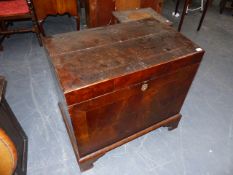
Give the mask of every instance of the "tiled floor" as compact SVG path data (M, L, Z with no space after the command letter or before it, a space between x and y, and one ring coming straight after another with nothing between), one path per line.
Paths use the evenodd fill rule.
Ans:
M95 164L94 168L82 174L85 175L202 175L233 175L233 67L233 19L230 11L219 16L217 7L213 7L209 11L200 32L195 32L200 16L197 12L190 14L186 17L182 32L183 33L205 49L206 53L197 75L183 107L182 110L183 117L178 128L172 132L168 132L166 128L161 128L120 147L110 152L98 160ZM5 51L0 53L0 74L6 76L8 83L6 97L8 101L29 138L28 167L28 175L81 175L59 111L57 105L57 98L55 93L48 63L44 49L38 46L37 40L33 34L24 34L12 36L4 42ZM45 28L48 34L71 31L75 29L74 20L65 16L63 17L52 17L47 20L45 24ZM175 22L176 27L178 20L173 18L171 14L174 4L170 1L165 4L164 15Z

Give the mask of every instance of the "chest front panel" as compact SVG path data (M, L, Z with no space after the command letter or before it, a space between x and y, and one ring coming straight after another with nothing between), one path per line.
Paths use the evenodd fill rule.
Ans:
M79 149L82 156L89 154L103 147L110 145L139 131L152 125L157 122L159 122L179 113L184 100L190 85L198 67L198 64L194 64L154 79L153 78L118 90L80 103L70 107L69 109L76 138L80 146Z

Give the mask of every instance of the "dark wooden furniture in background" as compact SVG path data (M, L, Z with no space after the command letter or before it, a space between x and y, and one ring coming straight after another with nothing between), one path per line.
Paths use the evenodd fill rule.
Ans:
M7 102L4 96L5 92L6 82L4 78L5 77L0 76L0 128L2 128L11 139L16 147L17 151L18 159L16 168L15 173L17 175L26 175L27 169L27 152L28 140L26 135L16 118L10 107Z
M82 8L85 8L85 1L87 0L78 0L80 4L81 9Z
M220 5L220 14L222 14L225 8L226 4L228 0L220 0L219 7Z
M181 16L180 22L179 23L178 30L180 33L183 23L186 13L187 8L191 1L192 0L185 0L183 10ZM208 8L210 3L213 1L211 0L206 0L206 3L205 3L203 12L198 26L197 31L199 31L201 27L206 14ZM175 10L175 15L178 11L179 5L180 4L180 0L177 0Z
M107 152L142 135L162 126L167 126L171 129L176 128L181 117L180 110L184 101L204 53L203 50L169 26L152 19L143 20L119 24L76 32L61 34L46 39L44 44L49 54L51 64L61 92L61 101L60 106L67 129L81 170L85 170L92 167L92 163ZM65 101L62 96L64 94Z
M33 0L35 7L36 14L40 28L44 36L45 34L43 27L43 23L47 16L52 15L59 15L68 14L74 17L76 21L76 26L78 31L80 28L80 18L78 12L77 0Z
M226 6L228 1L231 1L231 6L230 6L233 10L233 0L221 0L219 4L220 8L220 14L222 14Z
M4 50L3 49L2 43L6 36L8 36L12 34L19 33L32 32L36 33L38 40L40 45L42 45L39 28L36 19L34 11L34 7L31 1L32 0L13 0L9 1L0 1L0 35L2 35L0 39L0 50ZM10 29L8 28L9 22L16 21L18 20L31 20L32 22L32 27L30 28L13 28L11 27Z
M113 11L126 10L130 10L140 8L145 8L150 7L152 8L159 13L161 13L162 6L163 2L163 0L85 0L86 17L87 21L87 26L90 27L95 27L107 25L112 24L114 23L112 13Z
M155 11L151 8L150 7L148 8L143 8L131 10L115 11L113 13L114 18L116 19L117 23L122 23L129 22L133 21L140 20L148 18L153 18L160 22L170 26L172 26L172 22L167 19L160 14Z

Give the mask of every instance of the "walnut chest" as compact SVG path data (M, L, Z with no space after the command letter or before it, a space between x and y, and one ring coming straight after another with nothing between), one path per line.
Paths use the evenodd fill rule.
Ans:
M172 28L153 19L143 20L120 24L104 27L56 35L45 40L44 44L48 52L54 74L58 83L57 87L61 90L61 101L60 106L67 129L81 170L85 170L91 167L93 162L108 151L159 127L166 126L170 129L176 128L181 117L180 112L181 108L204 53L203 50Z

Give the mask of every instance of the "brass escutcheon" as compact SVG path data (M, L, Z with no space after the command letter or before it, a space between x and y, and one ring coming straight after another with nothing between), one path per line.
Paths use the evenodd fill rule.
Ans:
M148 88L148 84L146 83L142 85L141 88L142 91L146 91Z

